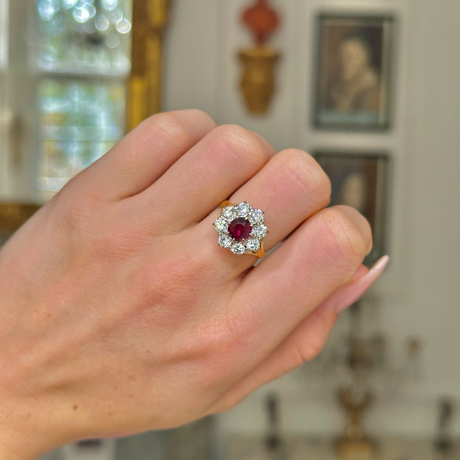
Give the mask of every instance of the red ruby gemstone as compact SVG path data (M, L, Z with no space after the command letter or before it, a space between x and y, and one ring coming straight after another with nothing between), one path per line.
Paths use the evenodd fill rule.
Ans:
M231 237L237 241L241 241L248 238L252 229L249 221L243 218L234 219L229 225L228 230Z

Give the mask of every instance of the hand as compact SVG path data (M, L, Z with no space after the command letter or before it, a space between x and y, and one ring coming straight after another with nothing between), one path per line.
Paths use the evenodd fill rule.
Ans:
M371 233L365 218L349 207L326 208L330 194L330 182L315 160L303 151L287 150L278 154L260 137L237 126L217 126L206 114L194 110L156 115L142 124L102 158L72 180L11 239L0 253L0 459L31 459L59 445L79 439L173 427L234 406L251 391L314 357L321 349L339 311L358 298L380 274L386 260L369 272L360 264L371 247ZM229 196L232 202L244 201L265 211L269 233L264 242L268 250L286 237L284 244L254 268L255 256L237 256L218 246L213 222L220 213L219 204Z

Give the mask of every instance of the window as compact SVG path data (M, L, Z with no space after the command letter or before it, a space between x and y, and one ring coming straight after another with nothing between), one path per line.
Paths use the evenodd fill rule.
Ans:
M102 156L122 137L125 100L125 88L123 82L61 79L46 78L39 83L38 94L39 132L39 154L38 185L40 190L51 195L59 190L68 180Z
M124 74L130 70L130 38L132 9L130 0L36 0L36 9L38 17L38 51L37 58L39 67L44 70L58 72L83 73Z
M132 0L35 0L37 43L33 57L41 72L38 81L37 95L38 117L38 187L46 199L61 189L68 180L102 156L124 135L125 86L124 80L131 67L130 55Z

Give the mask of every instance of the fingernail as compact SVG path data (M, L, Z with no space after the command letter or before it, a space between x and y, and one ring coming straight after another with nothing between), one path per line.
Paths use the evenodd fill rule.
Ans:
M385 255L375 263L371 269L367 273L360 277L353 280L339 292L337 297L335 300L335 309L336 313L340 313L350 306L360 298L380 276L387 265L389 260L389 256Z

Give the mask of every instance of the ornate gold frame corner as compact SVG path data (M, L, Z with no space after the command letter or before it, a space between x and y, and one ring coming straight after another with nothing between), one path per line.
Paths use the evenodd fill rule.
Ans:
M0 203L0 248L9 236L10 236L30 218L41 206L34 204L6 203Z
M161 111L162 99L163 59L163 36L169 21L172 0L133 0L132 58L132 69L127 84L126 131L129 132L145 119L152 115Z

